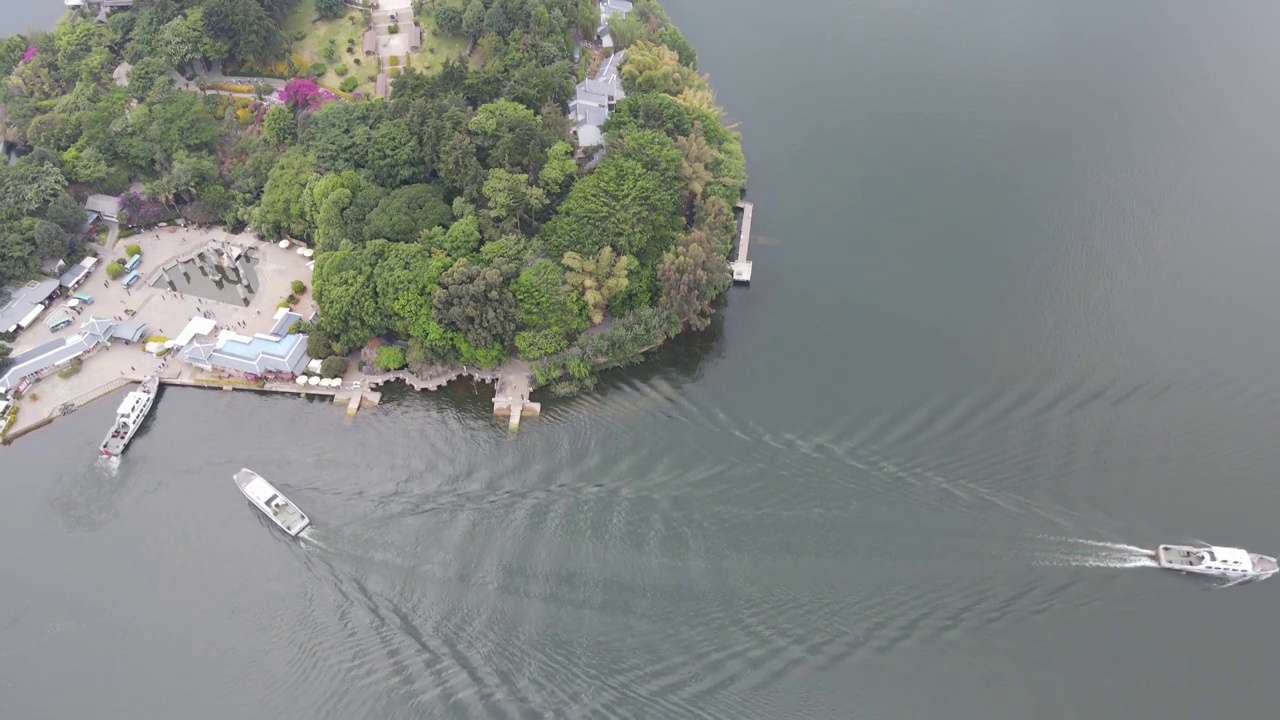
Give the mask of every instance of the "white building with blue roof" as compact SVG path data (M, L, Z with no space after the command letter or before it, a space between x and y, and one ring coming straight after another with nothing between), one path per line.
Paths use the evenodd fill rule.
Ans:
M225 329L215 337L205 334L186 338L179 356L182 361L203 369L259 375L270 373L298 375L304 372L310 358L306 353L308 335L302 334L288 334L288 329L302 319L301 315L282 307L276 314L271 332L247 337Z

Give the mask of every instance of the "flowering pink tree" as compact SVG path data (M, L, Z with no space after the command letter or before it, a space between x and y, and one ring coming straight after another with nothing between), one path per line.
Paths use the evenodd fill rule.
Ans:
M280 92L280 99L296 110L313 110L329 100L337 99L333 92L318 86L316 82L310 79L295 78L286 82L285 88Z
M35 57L39 50L38 46L29 46L24 52L22 56L22 63L28 63Z

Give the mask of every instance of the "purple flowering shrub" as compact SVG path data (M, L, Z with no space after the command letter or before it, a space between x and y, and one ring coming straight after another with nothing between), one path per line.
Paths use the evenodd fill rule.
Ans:
M325 102L336 99L336 95L329 90L319 87L313 79L295 78L286 82L285 88L278 94L281 100L299 110L312 110L317 108Z

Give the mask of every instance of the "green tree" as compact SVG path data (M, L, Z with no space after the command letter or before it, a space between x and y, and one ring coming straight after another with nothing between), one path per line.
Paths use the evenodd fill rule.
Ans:
M621 72L624 85L628 92L642 93L653 92L677 95L687 87L697 85L697 76L691 69L681 64L676 52L668 48L645 41L640 41L628 48Z
M434 16L437 30L443 35L448 36L454 36L462 34L464 22L463 17L463 12L457 8L450 6L443 6L436 10Z
M202 5L205 29L212 38L226 43L230 55L240 59L262 63L270 61L279 56L285 42L277 24L273 21L265 9L254 0L204 0Z
M11 347L6 343L0 341L0 368L5 367L11 355Z
M73 247L74 241L71 235L57 224L44 220L37 220L34 229L34 238L37 250L42 257L51 259L64 257Z
M7 167L0 169L0 195L4 203L24 214L30 214L43 207L66 189L66 180L56 166L32 154Z
M465 33L473 39L478 38L484 28L485 12L484 4L479 0L471 0L464 12L462 18L462 28Z
M628 284L628 258L617 255L612 247L604 246L593 256L584 257L576 252L565 252L562 262L568 269L564 279L570 287L579 292L587 307L588 315L593 325L603 321L605 309L611 299L626 288Z
M347 13L348 11L342 0L314 0L314 8L317 14L323 18L332 18L339 17Z
M201 55L204 44L204 27L194 26L186 17L178 16L161 26L155 41L155 47L159 58L172 67L182 67Z
M692 69L697 69L697 53L674 25L668 24L658 31L657 38L659 43L675 51L681 64Z
M397 370L404 367L406 363L406 354L404 349L398 346L384 345L377 348L374 364L378 367L384 370Z
M658 275L661 288L659 307L674 314L696 331L708 326L713 312L712 301L731 284L732 277L725 258L703 234L695 231L681 240L664 256L658 268Z
M370 139L365 164L365 171L370 180L384 187L393 188L403 184L425 178L426 168L417 137L403 121L389 120L378 124Z
M0 285L28 279L38 268L38 255L35 248L33 234L34 221L27 217L21 222L0 222Z
M290 285L292 294L300 296L305 293L307 288L303 281L294 279Z
M518 310L515 298L507 285L507 273L499 267L486 267L472 263L465 258L460 260L440 277L439 284L433 295L433 308L435 317L444 327L461 332L468 343L475 347L488 347L494 345L507 345L516 334L518 323Z
M434 327L431 306L431 293L438 278L453 263L447 258L434 258L426 248L416 243L393 243L381 250L383 254L375 272L375 287L380 311L388 328L401 338L420 338L428 336Z
M437 232L439 228L433 231L427 242L428 248L442 250L447 256L457 259L473 253L480 247L482 238L479 226L479 219L474 215L467 215L457 220L451 224L446 232Z
M682 230L684 223L680 213L679 196L682 186L678 178L668 178L649 173L641 163L622 157L608 157L587 176L575 183L552 219L544 226L541 235L553 253L560 254L571 251L581 254L593 254L603 247L612 246L625 254L635 255L644 264L654 264Z
M723 254L728 255L738 231L736 218L731 207L719 197L709 196L700 199L695 206L694 229L705 234L714 247L720 248Z
M441 143L438 155L437 170L441 178L460 195L474 203L479 200L485 178L484 170L478 159L475 143L466 135L460 132L454 134Z
M127 85L128 93L137 100L141 100L147 96L157 79L166 77L170 68L161 57L152 55L143 58L131 66L127 76Z
M493 224L500 234L518 231L533 233L537 227L536 216L547 203L546 194L541 188L528 183L525 175L507 172L501 168L492 168L482 190L486 203L486 216Z
M437 185L417 184L399 188L387 195L368 216L365 226L366 239L383 238L393 242L415 242L427 231L436 226L447 224L451 217L450 207L443 201L443 194Z
M558 199L567 189L569 185L577 176L577 167L573 157L573 148L568 142L560 141L551 146L547 151L547 158L538 175L538 185L550 199Z
M370 338L380 335L387 329L375 295L373 272L375 265L362 249L342 250L322 254L317 257L312 282L313 298L319 307L322 325L336 345L347 348L358 347Z
M112 261L105 266L105 271L109 278L113 280L119 278L124 272L124 266L117 262Z
M55 112L38 116L28 125L26 133L28 142L33 146L46 149L55 152L61 152L68 149L79 139L81 132L79 116Z
M19 62L28 45L27 39L21 34L15 33L0 39L0 76L7 76Z
M126 245L125 250L126 256L132 256L141 254L141 248L137 243L133 243Z
M55 196L49 203L46 209L45 216L47 220L56 224L68 233L78 233L85 221L84 210L78 202L64 191Z
M324 358L321 363L320 370L320 375L325 378L343 377L347 371L349 363L346 357L334 355Z
M512 284L512 291L516 298L519 309L519 321L522 328L533 330L551 328L559 330L561 334L584 330L587 326L586 308L578 296L567 287L563 270L556 262L543 259L524 269Z
M292 111L282 105L276 105L267 111L263 119L263 134L271 142L278 146L287 146L294 142L297 128L295 116Z
M203 110L200 96L193 92L175 91L170 93L158 104L150 106L142 119L145 123L145 141L155 163L162 166L181 151L209 150L223 134L216 122Z
M311 229L304 217L303 194L308 182L315 173L313 157L296 148L292 148L281 156L275 167L271 169L259 203L252 215L254 227L272 239L278 239L285 235L302 238L307 237Z
M110 170L105 156L95 147L91 146L77 152L73 147L69 152L74 153L67 164L71 178L79 182L98 184L108 177Z
M522 360L536 360L561 351L567 348L568 342L564 332L558 328L550 328L542 330L523 331L516 334L514 343Z

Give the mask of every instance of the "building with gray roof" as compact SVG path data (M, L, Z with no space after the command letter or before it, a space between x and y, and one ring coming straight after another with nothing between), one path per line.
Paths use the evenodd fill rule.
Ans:
M148 327L145 322L135 317L120 322L116 325L112 334L112 340L120 340L129 343L138 343L145 337Z
M282 337L288 334L289 329L296 323L302 321L302 316L286 307L279 308L274 316L274 323L272 328L268 334L278 337Z
M569 116L574 125L579 150L603 145L603 133L600 127L607 119L608 115L625 96L618 68L623 60L624 52L615 53L606 59L594 76L577 84L574 97L569 103Z
M86 210L98 213L100 217L108 221L114 222L118 221L121 207L121 200L119 197L102 194L93 194L86 199L85 206Z
M9 300L0 310L0 333L14 333L31 325L47 307L47 302L59 289L59 279L45 279L30 282L22 286L9 289Z
M260 375L266 373L297 374L303 372L310 359L306 353L307 335L294 334L281 337L261 335L250 338L235 336L214 341L206 337L191 343L182 351L180 357L183 361L204 369Z
M69 290L73 290L81 284L88 276L98 262L98 258L93 256L88 256L82 260L78 265L73 266L61 275L59 282L61 286Z

